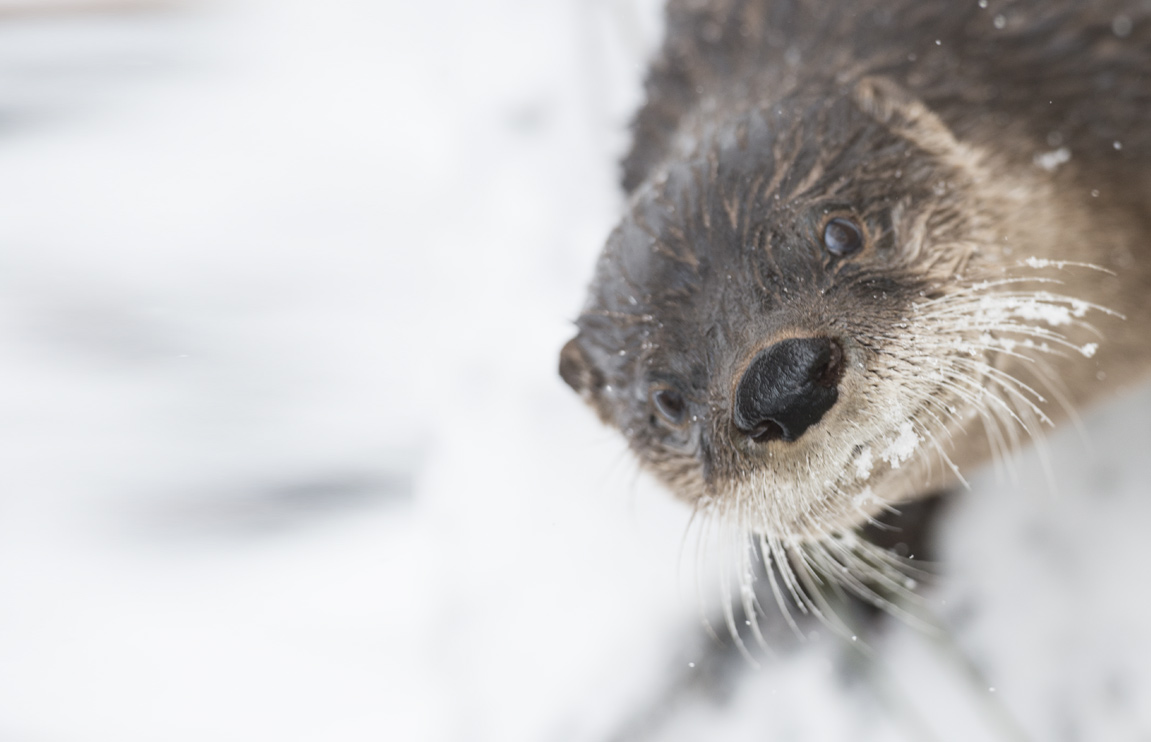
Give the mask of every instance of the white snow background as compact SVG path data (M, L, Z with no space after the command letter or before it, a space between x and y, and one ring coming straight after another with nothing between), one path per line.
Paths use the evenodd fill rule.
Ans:
M656 0L440 0L431 4L360 0L223 0L108 13L36 12L59 3L0 0L0 741L403 740L1151 740L1151 498L1151 392L1138 392L1086 416L1084 437L1065 429L1051 439L1055 493L1032 452L1019 463L1016 482L982 474L950 510L943 530L941 576L925 593L947 631L935 638L891 621L863 670L845 673L842 640L813 640L795 654L728 669L723 693L691 691L695 661L708 653L713 577L683 552L689 514L637 471L618 436L600 427L554 370L600 246L621 207L615 171L646 60L661 34Z

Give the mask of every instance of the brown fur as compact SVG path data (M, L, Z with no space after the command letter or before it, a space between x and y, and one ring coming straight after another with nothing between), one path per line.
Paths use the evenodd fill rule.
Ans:
M950 0L671 0L666 43L652 67L623 178L629 206L600 258L576 337L561 352L561 375L607 423L620 429L643 464L698 510L760 537L768 553L803 551L816 568L863 567L851 531L886 508L947 486L987 458L1007 453L1099 396L1143 377L1151 360L1151 2L991 1L987 9ZM842 345L847 363L835 406L799 440L757 443L739 435L732 425L732 385L757 350L786 337L826 335ZM821 225L834 216L851 216L864 227L866 246L857 256L836 259L821 248ZM672 385L688 399L691 424L678 428L663 423L650 404L651 385Z

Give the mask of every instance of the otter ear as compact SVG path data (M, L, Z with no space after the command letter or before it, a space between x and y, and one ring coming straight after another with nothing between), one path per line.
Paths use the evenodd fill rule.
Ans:
M577 335L565 344L560 354L559 373L565 382L574 390L582 395L595 395L601 390L605 382L602 371L596 367L589 357L581 342L581 336Z
M947 125L934 113L908 91L890 79L876 76L866 76L857 82L853 91L853 99L860 109L901 136L927 152L939 155L952 155L963 149Z

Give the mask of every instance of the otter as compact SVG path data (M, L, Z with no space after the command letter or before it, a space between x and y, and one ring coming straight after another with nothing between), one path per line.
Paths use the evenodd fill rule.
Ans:
M809 593L826 577L872 598L899 560L859 534L887 514L962 482L965 473L989 460L998 462L1099 397L1140 380L1151 363L1151 3L1114 0L671 0L666 9L666 38L647 75L645 103L633 121L633 143L621 169L627 209L599 258L575 335L561 350L559 374L606 423L622 432L641 464L709 523L753 540L776 592L817 608ZM747 547L735 547L742 581L751 580Z

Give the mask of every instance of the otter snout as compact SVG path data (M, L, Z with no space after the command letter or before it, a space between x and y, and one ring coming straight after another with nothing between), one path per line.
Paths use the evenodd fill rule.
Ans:
M781 341L759 352L748 366L736 388L733 407L733 423L741 433L759 442L774 440L795 441L810 427L818 422L838 399L838 384L844 369L843 351L838 343L828 338L794 338Z

